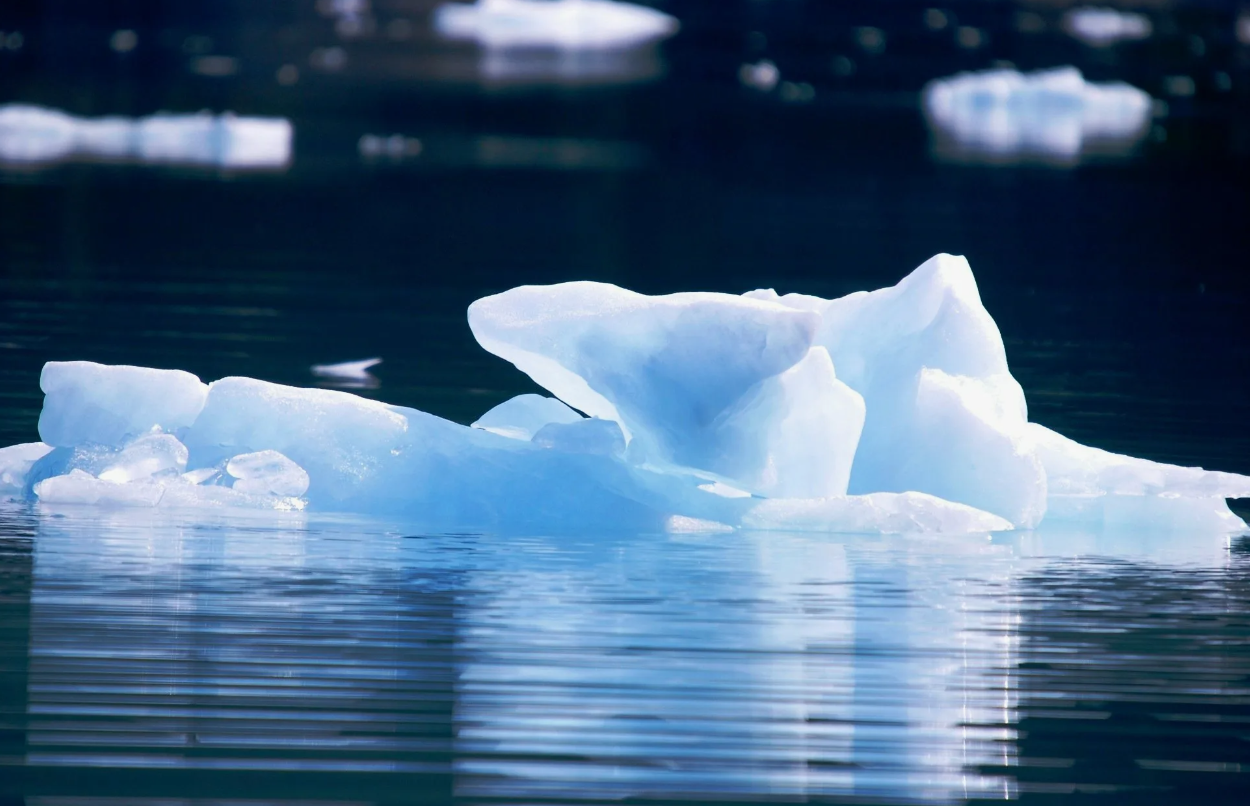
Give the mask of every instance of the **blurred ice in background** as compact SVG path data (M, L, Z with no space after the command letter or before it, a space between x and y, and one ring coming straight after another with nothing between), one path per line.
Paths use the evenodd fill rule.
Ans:
M241 170L280 170L290 165L292 145L292 126L288 119L241 117L228 113L217 115L206 112L188 115L158 114L138 119L118 117L79 118L57 110L18 104L0 105L0 161L15 166L37 167L68 160L131 161L139 163L202 166Z
M1139 40L1149 37L1152 32L1152 25L1148 17L1138 13L1123 11L1111 8L1082 7L1068 12L1063 17L1064 29L1071 35L1086 44L1097 47L1106 47L1121 41Z
M1070 67L1027 74L1007 69L962 74L930 83L924 93L925 111L934 130L936 153L947 158L991 162L1039 161L1063 165L1074 164L1084 155L1097 154L1115 156L1129 154L1149 129L1153 106L1149 94L1121 82L1103 84L1087 82L1077 69Z

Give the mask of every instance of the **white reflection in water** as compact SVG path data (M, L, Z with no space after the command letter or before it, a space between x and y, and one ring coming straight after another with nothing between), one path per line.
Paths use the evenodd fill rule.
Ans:
M408 536L396 525L311 519L296 513L190 522L162 512L87 513L70 508L38 510L30 616L27 765L271 771L411 775L415 786L445 785L449 796L527 800L552 797L786 798L846 795L943 801L1018 795L1012 777L979 770L1018 768L1022 631L1042 606L1036 584L1062 558L1070 585L1079 587L1082 556L1167 569L1220 568L1229 561L1226 541L1199 536L1152 546L1137 535L1057 531L958 538L853 538L769 533L501 539L475 535ZM1104 630L1132 617L1110 613L1100 627L1093 609L1081 617ZM1062 657L1061 642L1033 650Z
M216 115L206 112L184 115L162 113L137 119L122 117L79 118L54 109L18 104L0 105L0 164L21 167L37 167L72 160L94 160L215 167L238 170L275 170L287 167L291 159L292 125L283 118L238 117L230 113Z
M1085 81L1079 70L1070 67L1025 74L1012 70L991 70L978 73L964 73L929 83L924 92L924 110L934 135L936 155L951 160L996 163L1031 161L1070 166L1089 156L1124 156L1131 153L1148 132L1153 104L1149 94L1124 83L1097 84Z

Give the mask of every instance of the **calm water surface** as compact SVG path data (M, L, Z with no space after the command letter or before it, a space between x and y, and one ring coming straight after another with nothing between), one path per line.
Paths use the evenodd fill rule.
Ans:
M78 803L83 796L239 798L366 803L430 801L543 803L621 800L898 802L1050 798L1092 792L1108 803L1243 802L1250 682L1250 546L1243 541L1059 533L919 539L753 534L494 539L487 535L421 535L392 524L308 520L202 523L149 514L8 509L0 517L4 580L4 790L39 803Z

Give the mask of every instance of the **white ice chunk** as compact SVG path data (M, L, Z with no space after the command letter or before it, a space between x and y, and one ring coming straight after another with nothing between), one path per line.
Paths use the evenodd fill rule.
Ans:
M136 122L136 153L140 161L210 165L232 168L282 167L289 161L292 132L290 121L278 118L241 118L229 113L218 116L202 112L194 115L157 114Z
M162 479L150 478L127 482L112 481L96 477L82 470L75 469L66 474L43 479L34 485L34 491L41 504L66 505L93 505L97 506L178 509L258 509L284 511L301 511L305 504L300 498L250 494L226 487L194 485L178 477Z
M42 502L60 504L75 504L152 507L159 503L164 491L163 484L150 480L137 481L129 483L100 479L82 470L75 469L66 474L45 479L34 484L34 492Z
M585 418L558 400L535 394L523 394L512 398L492 408L473 423L473 427L508 437L528 441L544 426L550 423L573 423Z
M618 457L624 456L626 446L620 427L615 421L592 418L582 418L569 423L551 422L541 428L532 438L533 443L541 447L575 453L584 453Z
M124 447L112 462L98 477L103 480L122 483L161 476L181 475L187 466L188 449L172 435L157 433L140 437Z
M211 383L202 412L186 438L193 468L214 465L238 455L268 450L277 451L303 469L310 478L309 495L328 502L350 499L363 487L382 483L383 468L407 442L408 419L386 405L342 392L320 389L298 389L247 378L231 377Z
M192 374L178 370L166 370L127 366L109 366L83 361L46 363L39 383L46 396L39 422L39 431L42 441L52 446L73 447L91 443L119 447L134 437L148 433L154 428L171 433L193 424L204 405L208 387Z
M776 492L797 489L834 495L852 456L862 405L834 376L826 358L808 357L819 315L773 302L712 293L688 293L649 297L602 283L578 282L544 287L526 286L476 301L469 309L470 326L482 347L506 359L568 404L595 417L618 421L630 444L631 457L654 465L688 467L712 473L750 489L759 483ZM777 443L797 430L819 429L806 435L821 449L813 451ZM771 380L803 361L803 366L784 379Z
M1189 526L1226 532L1246 531L1247 525L1228 509L1226 498L1250 498L1250 477L1241 475L1166 464L1116 454L1080 444L1040 425L1030 423L1028 430L1047 473L1049 488L1048 521L1074 521L1147 529L1166 529Z
M829 351L841 381L862 396L867 413L850 475L849 492L856 494L918 491L988 511L1024 528L1038 524L1045 510L1045 475L1024 434L1027 415L1023 392L1008 370L1005 351L998 328L982 304L972 271L963 257L938 254L894 286L868 293L859 292L831 301L795 294L778 297L770 291L751 292L752 299L771 300L822 316L815 341Z
M230 459L226 465L226 472L235 479L232 489L248 494L299 497L307 491L309 486L309 476L304 470L285 456L275 450L264 450L257 452L238 455Z
M611 0L478 0L474 4L449 3L439 6L434 14L434 27L439 34L448 38L471 39L489 47L543 46L573 49L614 48L635 46L663 39L675 33L679 26L675 18L648 7Z
M771 499L758 502L742 518L742 528L765 530L858 533L977 533L1009 530L1013 528L1011 523L1002 518L974 508L922 493L877 493L860 496L845 496L816 499Z
M1149 37L1152 32L1152 25L1149 18L1139 13L1120 11L1112 8L1083 7L1069 10L1063 17L1063 27L1070 35L1088 45L1096 47L1106 47L1121 41L1141 40Z
M55 110L25 105L11 104L0 107L0 161L34 165L75 158L137 161L141 163L166 163L240 169L271 169L284 167L290 162L293 130L288 119L241 117L229 113L161 114L136 119L119 117L80 118Z
M0 499L19 496L23 492L28 474L34 464L53 450L52 446L40 442L20 444L0 449Z
M362 360L322 365L314 365L309 368L313 375L326 379L337 385L347 388L375 388L378 384L378 379L367 370L383 362L381 358L372 358Z
M924 109L937 138L938 153L948 157L1005 161L1035 158L1060 163L1074 163L1083 152L1127 153L1144 137L1152 116L1152 98L1146 93L1125 83L1087 83L1076 68L1068 67L1026 74L1000 69L958 75L931 82L924 90Z

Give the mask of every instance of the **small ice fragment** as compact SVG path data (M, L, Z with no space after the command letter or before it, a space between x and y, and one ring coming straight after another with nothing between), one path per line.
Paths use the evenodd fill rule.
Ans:
M926 116L935 135L937 154L946 158L1002 162L1036 159L1058 164L1071 164L1084 154L1122 155L1129 153L1148 131L1153 102L1148 94L1125 83L1088 83L1077 69L1068 67L1025 74L1007 68L968 73L930 82L922 94Z
M247 494L298 497L303 495L309 488L309 476L303 469L279 452L272 450L263 450L257 452L238 455L230 459L226 465L226 472L236 480L231 488Z
M679 26L675 18L648 7L610 0L478 0L473 4L447 3L438 7L434 15L434 29L445 38L473 39L489 47L518 46L544 46L574 49L614 48L635 46L663 39L675 33Z
M164 475L171 476L181 474L185 469L188 457L187 448L172 435L157 433L143 436L130 443L117 455L112 464L100 473L98 477L103 480L122 483Z
M83 361L46 363L39 383L46 396L39 422L39 432L43 442L54 446L73 447L85 444L121 446L134 437L148 433L155 427L168 434L191 425L196 419L205 403L208 387L192 374L178 370L166 370L127 366L109 366Z
M84 471L76 469L67 474L44 479L34 485L34 492L42 503L69 504L88 504L110 506L127 506L154 507L159 503L165 489L161 484L151 481L124 483L99 479Z
M233 169L279 169L287 166L291 158L292 125L282 118L239 117L227 112L218 116L207 112L177 115L164 113L138 119L117 117L77 118L56 110L18 104L0 105L0 161L34 166L73 158L209 166Z
M1083 7L1068 11L1063 18L1063 27L1071 36L1088 45L1095 47L1107 47L1122 41L1138 40L1148 38L1152 32L1152 25L1149 18L1139 13L1123 12L1110 8Z
M379 384L378 379L367 370L383 362L381 358L371 358L362 360L324 365L313 365L310 369L313 375L332 381L334 385L346 388L376 388Z
M619 425L615 421L593 418L580 418L573 422L551 422L539 429L534 435L531 441L541 447L573 453L581 453L620 457L625 454L625 441Z
M515 439L530 441L537 432L550 423L575 423L584 417L557 399L535 394L524 394L512 398L492 408L473 423L472 427Z
M753 64L743 64L739 69L739 81L745 86L764 92L770 92L777 84L780 78L780 72L774 63L769 60L765 59Z
M19 496L25 487L27 475L34 464L53 450L52 446L40 442L14 445L0 449L0 498Z

